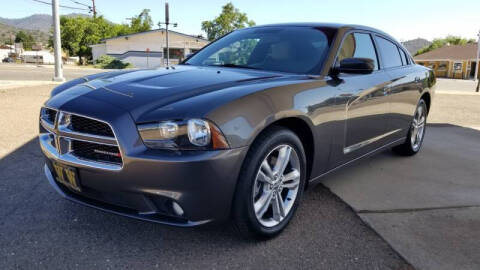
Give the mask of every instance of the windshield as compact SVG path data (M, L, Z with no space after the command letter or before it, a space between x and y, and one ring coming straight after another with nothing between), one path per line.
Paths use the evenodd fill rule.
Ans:
M329 41L326 34L321 30L310 27L259 27L235 31L216 41L193 56L183 64L202 66L221 66L242 68L246 68L304 74L309 73L313 73L319 70L328 51L329 45Z

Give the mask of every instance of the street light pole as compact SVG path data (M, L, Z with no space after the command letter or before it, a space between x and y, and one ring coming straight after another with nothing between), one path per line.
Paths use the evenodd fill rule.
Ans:
M55 74L53 80L61 82L65 81L65 78L63 77L61 49L60 26L59 11L58 13L59 7L59 0L52 0L52 11L54 30L54 47L55 69Z

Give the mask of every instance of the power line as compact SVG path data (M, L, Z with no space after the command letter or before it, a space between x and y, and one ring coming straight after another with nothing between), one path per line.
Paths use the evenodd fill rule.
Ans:
M88 5L74 0L69 0L72 2L76 4L80 5L90 8L92 7Z
M89 13L93 13L93 17L95 18L97 14L96 10L95 1L96 0L90 0L92 1L92 5L88 5L84 3L76 1L77 0L69 0L72 2L78 5L84 6L88 8L89 12Z
M60 7L70 9L77 10L90 11L87 9L74 7L62 5L60 5ZM51 6L52 4L51 3L39 0L32 0L32 1L44 4L49 5Z

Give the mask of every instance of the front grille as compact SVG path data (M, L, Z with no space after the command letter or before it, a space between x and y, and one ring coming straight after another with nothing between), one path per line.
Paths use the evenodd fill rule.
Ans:
M50 124L53 125L55 121L57 113L57 111L49 108L43 108L42 111L41 115L42 119L46 121Z
M60 160L75 164L83 165L108 170L119 170L123 165L122 158L119 146L112 129L108 123L83 116L44 107L41 111L41 129L40 140L43 150L47 151Z
M71 117L71 129L76 132L109 137L114 137L114 133L108 124L99 121L84 117L72 114Z
M100 162L104 162L118 164L122 164L121 155L118 146L112 146L82 141L72 140L71 143L71 149L73 154L78 157L88 160Z
M56 122L55 121L56 115L57 115L57 111L50 109L46 109L47 119L49 121L52 123Z

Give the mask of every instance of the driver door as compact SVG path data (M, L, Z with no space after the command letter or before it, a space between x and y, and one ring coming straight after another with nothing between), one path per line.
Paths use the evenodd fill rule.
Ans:
M382 140L385 136L387 130L388 118L388 102L385 89L389 81L389 77L384 71L379 69L379 63L377 54L371 34L366 32L354 32L346 35L343 41L341 48L338 53L336 63L338 63L345 58L369 58L374 60L375 68L373 72L369 74L350 74L340 73L339 78L341 82L338 88L339 90L336 100L337 105L344 108L344 115L343 136L338 136L335 144L337 150L332 158L331 167L336 167L365 154L381 146Z

